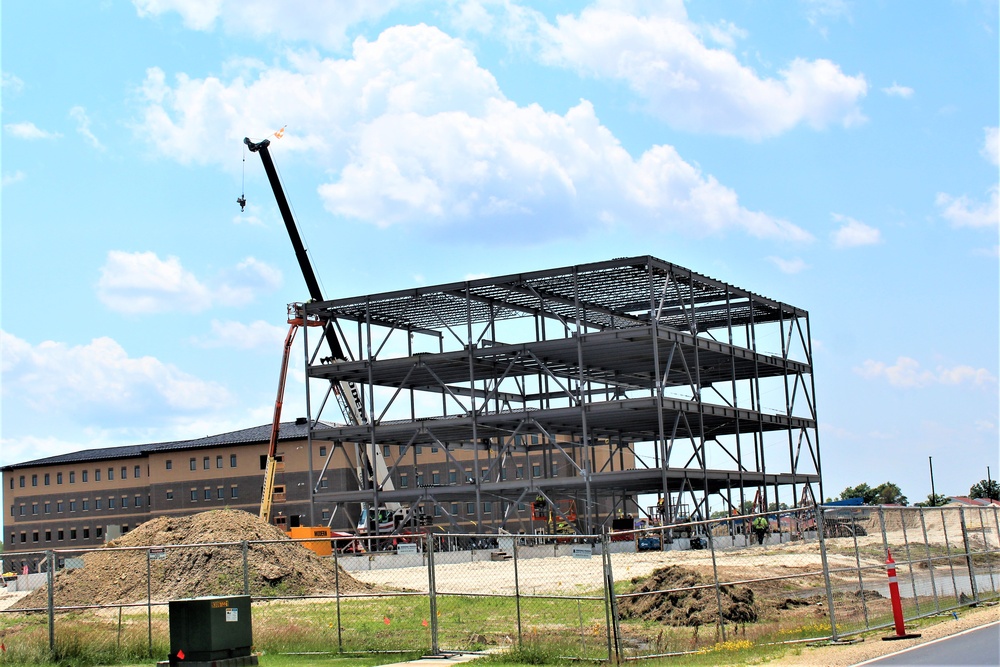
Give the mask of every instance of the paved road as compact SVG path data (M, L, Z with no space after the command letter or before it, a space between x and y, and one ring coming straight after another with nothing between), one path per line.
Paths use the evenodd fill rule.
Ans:
M901 666L931 666L1000 665L1000 622L967 631L920 645L880 658L864 662L858 665L882 667Z

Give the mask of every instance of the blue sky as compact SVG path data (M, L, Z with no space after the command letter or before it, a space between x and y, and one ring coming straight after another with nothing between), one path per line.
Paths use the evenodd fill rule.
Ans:
M78 449L204 436L270 421L287 303L305 299L305 289L258 158L243 151L243 136L259 139L286 128L271 150L328 297L346 296L648 253L810 311L826 492L891 480L915 503L929 494L928 457L933 456L937 491L960 495L990 471L1000 477L998 446L998 2L660 2L272 2L265 0L151 0L68 2L4 2L2 17L2 465ZM293 371L284 416L305 414L301 362ZM243 192L249 201L244 213L234 201Z

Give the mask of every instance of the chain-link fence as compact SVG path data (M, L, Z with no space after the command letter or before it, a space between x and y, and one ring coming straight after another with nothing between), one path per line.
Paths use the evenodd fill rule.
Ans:
M418 535L394 541L334 543L331 556L318 556L331 542L281 540L48 551L28 556L38 570L9 582L0 613L0 663L21 664L83 656L100 664L165 657L171 649L167 601L200 596L251 596L254 650L268 652L455 652L527 647L574 659L625 660L780 642L828 639L892 625L885 561L889 554L895 559L905 618L912 619L1000 597L1000 524L997 507L900 508L896 507L822 507L615 532L599 536L485 535Z

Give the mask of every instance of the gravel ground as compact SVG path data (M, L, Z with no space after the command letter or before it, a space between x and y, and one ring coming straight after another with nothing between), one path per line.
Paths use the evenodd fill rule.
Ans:
M1000 606L994 605L973 609L967 609L960 612L957 621L950 616L926 619L907 625L907 630L922 634L919 638L887 642L881 640L881 636L890 636L894 633L891 627L869 635L861 643L832 646L803 647L800 653L796 655L790 653L766 664L771 665L824 665L830 667L846 667L895 652L936 639L953 635L962 631L1000 621Z

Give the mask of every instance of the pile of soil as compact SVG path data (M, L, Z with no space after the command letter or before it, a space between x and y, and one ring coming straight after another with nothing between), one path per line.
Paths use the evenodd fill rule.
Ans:
M247 556L249 594L261 597L334 593L339 588L341 593L360 593L374 590L372 586L360 583L342 570L338 573L332 559L320 557L298 544L293 543L277 528L244 511L225 509L178 517L162 516L142 524L119 539L108 543L104 549L88 553L82 557L83 567L58 571L54 584L54 602L58 606L123 603L145 601L147 597L147 550L122 548L270 540L275 543L249 545ZM243 552L240 544L180 548L166 548L162 559L148 561L151 597L155 601L201 596L242 594L244 589ZM22 599L14 608L46 607L48 592L43 587Z
M627 593L639 595L620 598L618 604L619 612L623 618L638 618L655 621L674 626L687 626L691 627L717 624L719 607L716 591L710 579L686 568L671 565L655 570L648 578L632 580L633 587ZM720 588L723 619L735 623L755 622L758 618L753 592L749 587L729 585ZM709 587L692 590L673 590L705 585Z

